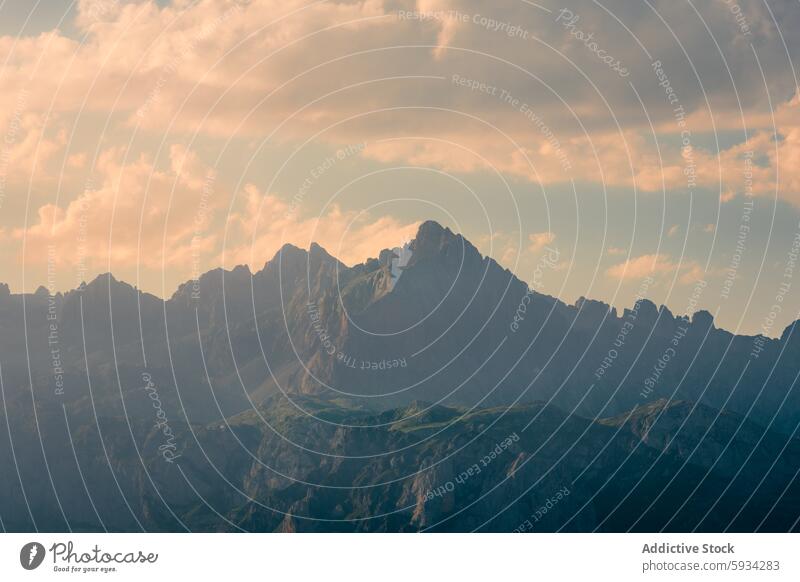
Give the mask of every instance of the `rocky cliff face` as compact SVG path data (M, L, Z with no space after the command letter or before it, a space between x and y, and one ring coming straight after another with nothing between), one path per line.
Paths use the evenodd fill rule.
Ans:
M28 529L72 530L225 531L556 531L688 531L751 530L786 531L800 513L794 473L800 464L800 443L730 414L722 415L689 403L660 402L622 417L591 422L543 404L469 412L422 403L378 414L334 406L327 402L303 397L293 403L277 399L219 425L193 426L174 423L176 450L172 463L163 456L164 432L116 419L101 419L93 426L80 427L70 436L50 433L53 423L42 435L53 483L36 477L44 458L33 434L14 424L20 476L3 475L2 512L6 529ZM767 470L777 446L782 450L777 468Z

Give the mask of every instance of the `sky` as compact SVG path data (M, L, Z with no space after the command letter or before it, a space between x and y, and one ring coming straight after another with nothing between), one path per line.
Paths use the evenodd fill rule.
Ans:
M411 239L422 220L434 219L454 229L537 289L572 304L583 295L623 309L643 295L681 315L703 308L715 315L717 325L738 333L778 336L800 311L800 98L795 63L800 52L800 10L794 0L730 1L406 0L278 1L0 0L0 278L15 292L64 291L106 272L160 297L169 297L179 284L213 268L246 264L256 272L286 242L307 248L313 240L350 265Z

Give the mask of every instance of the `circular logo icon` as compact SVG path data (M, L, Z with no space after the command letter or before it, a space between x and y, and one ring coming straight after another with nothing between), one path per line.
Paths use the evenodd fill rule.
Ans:
M30 542L23 546L20 552L20 562L23 568L27 570L33 570L40 566L45 557L45 549L43 545L37 542Z

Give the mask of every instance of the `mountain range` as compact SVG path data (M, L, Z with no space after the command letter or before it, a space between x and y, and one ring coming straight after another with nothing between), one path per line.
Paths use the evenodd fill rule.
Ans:
M307 251L287 244L256 273L245 266L209 271L163 300L105 274L68 293L13 294L0 287L0 372L3 412L0 430L0 521L9 531L661 531L783 531L798 530L800 447L798 439L800 352L796 321L777 338L735 335L716 327L708 311L678 316L644 298L621 313L603 303L582 297L573 306L537 291L479 251L462 236L432 221L421 224L414 241L349 268L314 243Z

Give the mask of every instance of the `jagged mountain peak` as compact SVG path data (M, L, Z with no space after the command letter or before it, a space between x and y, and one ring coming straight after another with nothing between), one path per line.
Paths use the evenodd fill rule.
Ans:
M100 274L82 288L84 294L99 293L106 293L118 291L137 291L133 286L123 281L119 280L110 272Z
M265 268L274 263L281 261L291 261L300 258L305 259L307 256L307 251L304 250L291 243L285 243L274 255L273 257L266 262L264 266Z
M443 226L435 220L427 220L420 224L415 238L420 239L433 236L441 236L446 235L455 236L449 228Z
M324 248L316 242L312 242L309 247L308 256L311 268L317 268L321 265L326 264L332 265L341 270L346 270L349 268L331 254Z
M313 256L317 255L325 257L331 257L330 253L327 252L327 250L316 242L311 242L309 249L309 254Z
M347 267L331 254L317 242L311 242L308 250L303 249L293 244L289 243L284 244L275 254L272 258L265 263L262 272L280 267L284 271L302 267L304 269L314 270L318 268L322 265L331 264L341 269L347 269Z
M451 248L463 248L465 252L469 251L479 254L476 248L466 239L462 235L454 233L450 228L444 227L435 221L429 220L421 224L414 239L411 243L411 249L414 254L423 256L438 253Z

